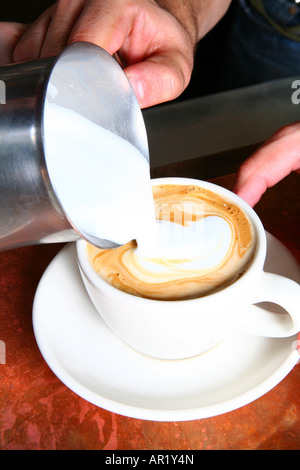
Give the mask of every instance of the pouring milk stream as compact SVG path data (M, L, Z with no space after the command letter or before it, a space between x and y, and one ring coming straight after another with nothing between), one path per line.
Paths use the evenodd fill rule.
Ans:
M187 260L186 269L201 269L218 265L226 255L231 242L231 231L227 222L222 217L210 216L201 219L191 225L183 226L167 220L155 220L155 209L151 186L149 164L144 157L132 144L75 112L52 103L47 103L44 116L46 133L45 146L49 174L54 184L55 192L73 223L83 233L89 234L96 238L108 239L121 246L131 240L137 240L136 255L143 259L155 258L182 259Z
M0 187L1 198L0 225L0 250L35 243L73 241L79 235L99 247L111 248L114 244L122 245L132 240L137 240L136 255L143 258L164 257L169 259L180 258L192 260L202 258L202 263L214 264L223 257L230 243L230 230L225 221L220 218L206 217L199 225L199 231L209 234L201 244L195 235L197 225L176 227L167 220L155 222L155 209L151 187L146 134L140 108L124 72L115 60L101 48L88 43L76 43L69 46L57 57L3 67L2 75L7 85L7 104L1 108L0 123L2 127ZM28 79L24 84L20 81L25 74ZM209 253L214 257L207 261Z

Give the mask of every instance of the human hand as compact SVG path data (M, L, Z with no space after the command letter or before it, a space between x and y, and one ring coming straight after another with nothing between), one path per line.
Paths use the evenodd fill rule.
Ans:
M125 66L124 70L130 81L141 106L146 107L176 98L188 85L193 68L194 50L197 39L196 30L192 28L193 22L182 22L166 9L167 1L162 2L164 9L159 5L159 1L146 0L59 0L49 8L31 25L0 22L0 65L56 55L67 45L79 41L85 41L95 43L112 55L117 52Z
M259 200L265 191L280 181L292 171L296 171L300 169L300 122L285 126L280 129L274 134L242 164L238 172L233 191L248 203L249 205L254 206Z

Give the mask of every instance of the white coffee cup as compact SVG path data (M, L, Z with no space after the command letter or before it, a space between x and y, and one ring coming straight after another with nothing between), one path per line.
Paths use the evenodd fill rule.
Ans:
M187 178L161 178L152 180L153 185L178 184L200 186L216 193L239 206L246 214L252 223L256 234L256 248L252 262L243 275L232 284L214 293L194 299L182 300L155 300L139 297L120 291L102 279L92 267L88 258L86 242L82 240L77 241L77 259L83 281L89 296L100 315L113 332L129 345L140 352L153 357L165 359L181 359L191 357L209 350L232 331L240 331L267 337L289 337L300 331L300 287L296 282L275 274L267 273L263 270L266 254L266 235L262 223L252 208L232 192L211 183ZM287 313L277 314L253 305L260 302L271 302L279 305L285 309Z

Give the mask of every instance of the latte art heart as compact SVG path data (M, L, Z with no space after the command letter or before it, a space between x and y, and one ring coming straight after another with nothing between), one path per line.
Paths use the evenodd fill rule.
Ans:
M255 244L254 231L250 221L239 207L215 193L197 186L171 185L153 186L153 194L156 211L156 236L152 237L152 244L147 238L147 244L143 246L143 240L133 241L113 250L101 250L88 245L88 253L90 261L97 273L105 280L115 287L128 293L148 298L169 300L194 298L214 292L235 281L244 271L251 260Z

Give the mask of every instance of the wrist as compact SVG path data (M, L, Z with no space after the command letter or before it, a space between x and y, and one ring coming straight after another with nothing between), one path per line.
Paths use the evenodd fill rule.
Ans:
M176 18L189 35L193 47L195 47L198 41L199 37L199 31L198 12L199 8L198 6L199 2L194 0L187 0L183 2L182 0L156 0L156 2L159 6L167 11Z
M226 13L232 1L233 0L156 0L156 3L163 8L168 11L178 20L188 33L194 46L213 28Z

